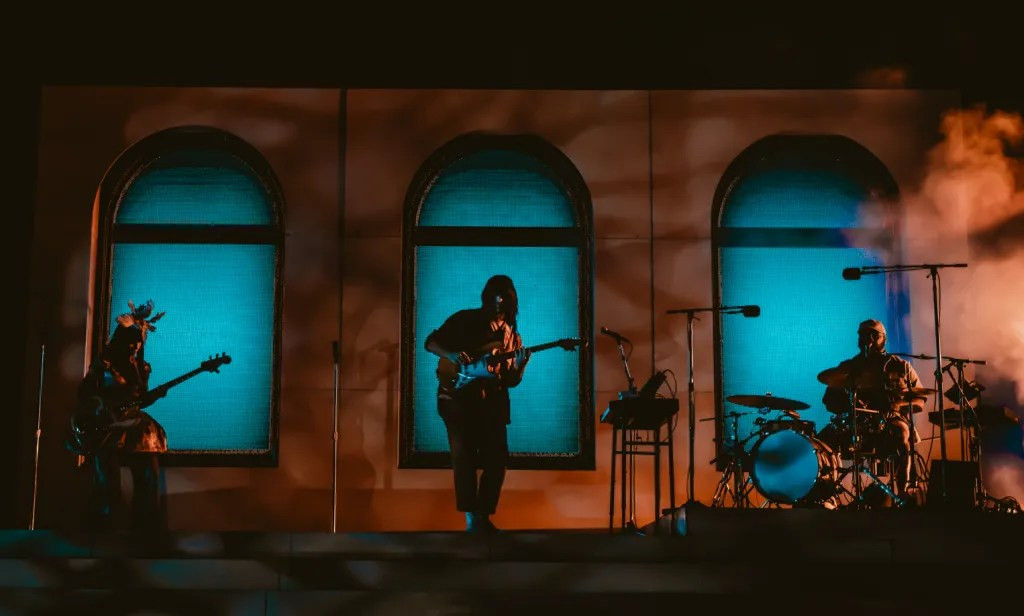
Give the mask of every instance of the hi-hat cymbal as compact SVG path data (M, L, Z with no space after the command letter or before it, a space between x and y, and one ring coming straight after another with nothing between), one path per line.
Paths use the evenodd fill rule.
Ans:
M923 407L922 402L926 396L936 393L937 389L919 388L909 388L895 393L895 399L893 403L893 409L902 411L909 407L912 413L919 413L923 411Z
M757 408L767 408L775 410L801 410L810 408L808 404L799 401L768 395L732 395L725 399L739 405Z

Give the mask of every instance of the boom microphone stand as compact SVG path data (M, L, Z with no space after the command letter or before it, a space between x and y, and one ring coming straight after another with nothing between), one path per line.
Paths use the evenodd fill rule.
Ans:
M756 317L760 315L760 307L755 305L748 305L744 306L730 306L703 308L689 308L668 310L665 314L687 314L688 376L688 427L689 431L688 440L689 444L688 475L688 498L686 504L700 503L695 497L694 445L695 435L695 400L693 348L693 322L696 318L695 314L699 312L718 312L724 314L741 314L745 317Z
M940 448L942 464L940 464L940 499L942 504L947 503L946 476L947 446L945 422L943 403L943 377L940 326L939 287L939 269L946 268L967 268L967 263L945 264L896 265L888 266L870 266L845 268L842 273L844 280L858 280L862 275L917 270L929 270L932 281L932 288L936 363L935 376L940 433ZM913 420L910 427L913 428Z

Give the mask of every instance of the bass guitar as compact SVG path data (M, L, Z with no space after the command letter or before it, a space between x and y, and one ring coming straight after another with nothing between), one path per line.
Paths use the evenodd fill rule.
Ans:
M91 396L81 401L72 416L69 443L71 449L82 455L92 455L104 447L115 432L111 427L113 423L127 418L131 412L137 412L146 403L163 396L170 389L204 372L218 373L221 366L231 363L231 358L225 353L202 362L199 367L146 392L141 397L119 403L110 403L99 396Z

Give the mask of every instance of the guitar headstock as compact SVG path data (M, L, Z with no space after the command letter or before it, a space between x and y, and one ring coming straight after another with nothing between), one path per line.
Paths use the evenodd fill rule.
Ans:
M567 351L575 350L577 348L585 348L588 344L586 340L581 338L566 338L558 340L556 344Z
M220 355L212 356L207 360L200 363L200 369L211 372L219 372L219 368L223 365L230 364L233 359L225 353L221 353Z

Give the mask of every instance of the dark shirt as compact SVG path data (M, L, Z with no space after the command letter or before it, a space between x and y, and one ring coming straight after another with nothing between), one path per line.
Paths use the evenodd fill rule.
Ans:
M521 338L507 322L495 323L483 308L461 310L453 314L438 328L430 333L426 339L425 346L433 341L450 352L467 352L474 360L485 354L481 349L487 345L498 344L495 353L513 351L522 346ZM460 402L482 404L493 409L508 423L510 419L508 387L515 385L502 378L491 379L479 378L455 392L454 396L439 387L438 398L453 397ZM512 372L512 360L509 359L494 367L499 376Z

